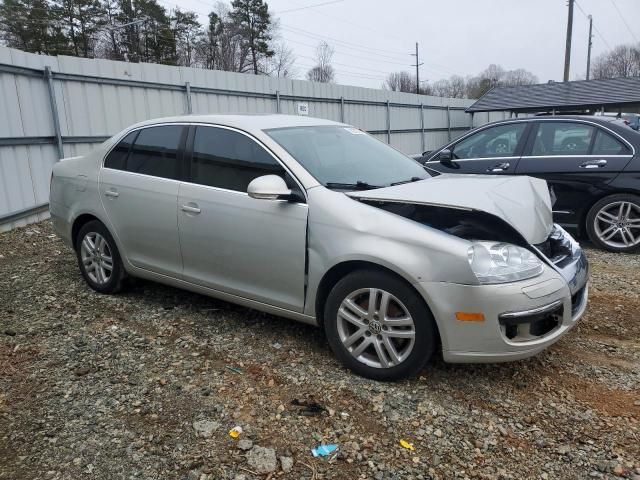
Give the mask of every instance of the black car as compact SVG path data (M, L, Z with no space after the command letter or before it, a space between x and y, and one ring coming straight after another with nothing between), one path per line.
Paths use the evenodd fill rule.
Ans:
M444 173L469 174L528 175L545 179L549 184L553 205L554 221L581 234L587 233L592 242L604 249L617 252L630 252L640 249L640 134L621 121L608 117L584 116L554 116L514 119L491 123L471 131L440 149L425 154L420 160L428 170Z

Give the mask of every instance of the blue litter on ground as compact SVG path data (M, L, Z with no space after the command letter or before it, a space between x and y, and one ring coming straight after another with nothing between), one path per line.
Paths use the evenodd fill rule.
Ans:
M311 451L314 457L322 456L326 456L338 449L338 446L334 444L330 444L328 445L321 445L313 449L311 449Z

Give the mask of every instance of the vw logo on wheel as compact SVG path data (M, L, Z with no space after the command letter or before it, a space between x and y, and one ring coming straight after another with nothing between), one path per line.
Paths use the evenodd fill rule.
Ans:
M369 330L371 333L376 335L380 333L382 329L382 328L381 324L377 321L371 321L369 324Z

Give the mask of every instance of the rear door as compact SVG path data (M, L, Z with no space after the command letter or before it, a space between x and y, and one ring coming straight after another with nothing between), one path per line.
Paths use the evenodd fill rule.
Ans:
M556 197L556 201L553 207L555 220L559 223L572 227L578 226L581 219L595 199L607 191L607 185L622 170L632 157L630 148L618 136L594 123L566 120L545 119L536 121L525 150L516 170L516 174L523 174L545 179Z
M308 208L301 189L273 154L245 133L227 127L195 126L190 134L191 156L189 180L180 185L178 204L178 219L185 280L217 290L295 311L302 312L304 306L307 216ZM270 174L281 175L292 190L298 190L300 201L254 199L247 195L247 186L254 178Z
M162 125L145 128L128 135L107 157L99 178L101 199L114 233L118 238L128 260L135 266L166 275L179 276L182 270L177 223L177 200L179 181L181 174L181 152L187 129L181 125Z
M523 147L525 143L529 122L521 122L504 123L480 129L450 146L452 157L450 162L440 160L435 158L426 162L425 166L443 173L478 174L514 174Z

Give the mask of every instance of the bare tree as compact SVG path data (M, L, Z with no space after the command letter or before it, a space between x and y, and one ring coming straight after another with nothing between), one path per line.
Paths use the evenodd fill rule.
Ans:
M267 67L267 73L272 76L278 77L291 78L297 76L297 70L295 67L295 62L296 60L292 50L283 43L278 43L273 47L274 55L268 60Z
M532 85L539 82L538 78L533 73L521 68L505 72L501 83L506 86Z
M388 90L401 92L414 93L416 90L416 77L405 71L399 72L393 72L389 74L383 84L383 88Z
M335 72L331 63L335 50L323 40L318 46L316 50L316 65L307 72L307 80L323 83L333 83L335 80Z
M608 52L602 54L594 60L591 73L593 78L596 79L634 76L640 76L640 44L635 46L629 45L620 45Z

